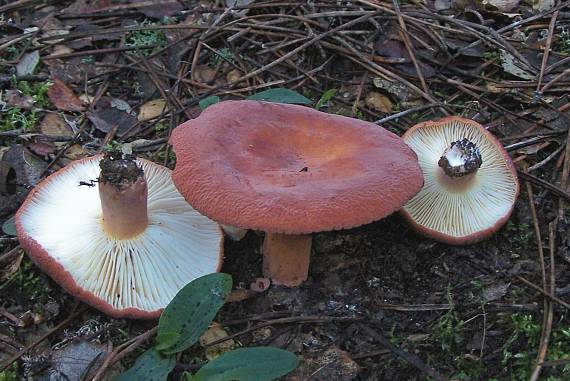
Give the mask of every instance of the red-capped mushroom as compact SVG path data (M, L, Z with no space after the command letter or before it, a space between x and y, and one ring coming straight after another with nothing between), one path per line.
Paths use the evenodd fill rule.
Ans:
M172 183L169 169L143 159L123 159L111 156L103 159L99 156L79 160L54 173L33 189L16 215L16 227L21 244L33 261L72 295L114 317L145 318L156 318L181 288L194 279L206 274L219 271L223 256L223 236L219 225L195 211L178 192ZM94 179L100 179L97 188Z
M209 107L198 118L185 123L174 130L171 139L178 161L172 177L175 185L190 204L200 212L220 223L247 229L254 229L266 232L263 248L263 272L275 285L296 286L307 278L311 246L311 233L315 232L356 227L382 218L397 210L421 188L423 181L415 154L403 142L399 137L371 123L336 115L331 115L301 106L252 101L227 101Z
M418 231L429 237L442 242L459 245L472 243L482 240L500 228L509 218L519 191L519 185L515 168L510 157L498 140L482 126L475 121L453 116L436 121L423 122L412 127L404 134L403 139L416 153L424 175L425 183L421 191L403 207L402 213Z

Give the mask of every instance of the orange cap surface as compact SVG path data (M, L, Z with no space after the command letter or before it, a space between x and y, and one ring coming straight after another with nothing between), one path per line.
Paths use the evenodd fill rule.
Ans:
M300 234L356 227L382 218L397 210L422 188L423 178L415 153L396 135L372 123L341 116L328 114L302 106L252 101L227 101L210 106L197 118L184 123L174 130L170 141L177 156L177 165L172 175L175 185L190 204L203 214L223 224L275 233Z

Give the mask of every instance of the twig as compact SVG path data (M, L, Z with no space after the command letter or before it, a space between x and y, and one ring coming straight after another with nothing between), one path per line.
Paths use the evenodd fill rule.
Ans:
M0 368L0 371L4 371L13 363L18 360L21 356L25 354L38 345L50 336L64 327L68 324L78 315L84 310L84 305L78 308L79 304L77 301L73 307L70 315L63 321L47 332L32 343L28 345L23 349L13 356L8 359Z
M545 297L544 301L545 303L543 326L537 357L536 364L529 380L530 381L536 381L538 378L542 369L541 363L543 362L546 357L552 329L553 315L553 303ZM554 260L555 248L555 223L550 222L549 226L550 260L550 293L554 293L555 287Z
M401 349L393 344L385 337L371 328L365 325L361 325L362 329L370 336L387 348L396 355L415 367L423 373L431 377L437 381L446 381L449 380L437 372L437 371L430 367L425 364L420 358Z
M144 343L148 339L153 336L157 332L158 326L156 326L120 345L111 353L106 357L103 363L91 381L98 381L104 374L110 366L121 360L125 356Z
M557 303L563 307L569 310L570 310L570 304L569 304L561 299L550 293L546 291L539 286L535 284L523 277L517 274L516 279L517 279L534 289L551 300Z
M550 21L549 30L542 61L539 75L538 75L536 91L539 93L542 82L549 55L555 28L557 18L558 18L559 11L557 9L554 13Z

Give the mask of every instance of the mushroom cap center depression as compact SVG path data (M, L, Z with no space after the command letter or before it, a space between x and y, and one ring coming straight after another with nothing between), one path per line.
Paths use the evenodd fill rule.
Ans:
M257 130L240 143L242 155L237 155L232 162L234 169L248 179L249 183L257 188L266 184L270 184L285 187L291 187L304 180L313 181L315 177L322 181L345 181L353 175L357 175L364 168L364 163L356 158L364 147L350 143L348 133L346 139L338 138L338 131L333 135L331 130L325 126L313 125L308 125L304 128L284 137L274 126Z

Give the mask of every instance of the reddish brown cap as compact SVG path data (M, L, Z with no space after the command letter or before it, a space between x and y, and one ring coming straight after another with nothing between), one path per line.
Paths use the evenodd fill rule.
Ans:
M398 136L374 124L346 117L328 114L301 106L253 101L227 101L211 106L197 118L183 124L174 130L171 139L177 158L177 164L172 176L175 184L181 193L192 206L205 215L223 224L275 233L300 234L354 227L380 219L394 212L419 191L424 181L415 154Z
M459 245L471 244L484 239L502 227L511 215L519 190L519 185L516 170L509 155L498 140L493 135L477 122L457 116L451 116L439 120L420 123L412 127L404 134L403 139L417 154L424 176L425 184L421 191L402 208L402 214L419 232L435 240L450 244ZM479 169L469 176L453 178L446 175L438 163L442 155L451 144L466 139L475 145L480 152L482 163Z

